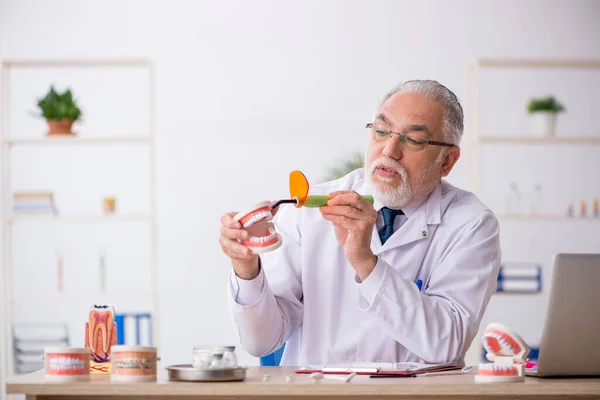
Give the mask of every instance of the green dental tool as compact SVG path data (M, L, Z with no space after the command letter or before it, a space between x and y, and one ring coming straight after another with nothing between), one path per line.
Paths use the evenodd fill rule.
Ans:
M292 171L290 174L290 199L279 200L270 207L273 209L284 203L288 203L295 204L296 208L305 207L317 208L319 207L326 206L329 199L328 195L308 195L309 187L308 181L303 173L299 171ZM373 196L369 195L362 195L361 197L373 204L374 200Z
M305 201L303 204L304 207L317 207L326 206L329 199L330 198L326 195L311 195L307 196ZM363 198L373 204L373 196L369 195L362 195Z

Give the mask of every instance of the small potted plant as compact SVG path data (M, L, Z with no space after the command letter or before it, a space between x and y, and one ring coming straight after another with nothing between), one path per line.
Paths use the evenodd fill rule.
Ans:
M537 136L554 136L556 127L556 115L561 112L565 111L565 107L552 96L548 96L544 98L535 98L531 99L527 107L527 110L530 116L532 125L533 133Z
M334 166L329 169L328 172L324 178L324 181L334 180L340 178L357 169L364 167L364 157L360 151L354 151L351 155L344 159L335 161Z
M49 91L44 98L38 100L37 104L41 110L41 116L47 120L49 127L48 135L73 135L72 126L74 122L81 118L82 113L78 106L74 100L70 89L65 90L63 93L58 93L52 85Z

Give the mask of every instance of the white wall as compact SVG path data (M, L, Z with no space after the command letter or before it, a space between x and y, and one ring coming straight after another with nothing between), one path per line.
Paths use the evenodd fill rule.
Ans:
M1 1L0 6L0 58L149 57L156 63L156 123L158 139L158 246L161 300L160 352L164 365L189 361L192 345L204 343L237 343L228 315L225 293L228 264L217 243L220 214L263 200L286 196L287 176L292 169L302 169L311 181L318 181L334 159L365 144L365 123L369 120L379 98L397 81L419 78L435 78L456 92L466 108L468 63L476 57L600 57L600 3L593 1L315 1L293 2L271 1L54 1ZM467 185L467 150L448 179L459 187ZM508 248L515 245L510 236L502 240ZM251 364L257 361L240 353L242 361ZM586 178L574 175L571 180L583 184Z

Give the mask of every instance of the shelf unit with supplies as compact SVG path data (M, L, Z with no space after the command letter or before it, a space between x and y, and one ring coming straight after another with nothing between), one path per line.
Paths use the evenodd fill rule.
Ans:
M503 261L499 272L497 294L493 296L482 321L482 327L491 322L502 322L519 331L533 348L537 347L546 306L549 286L542 281L549 282L552 271L552 258L556 252L600 252L600 243L588 237L593 234L597 237L600 220L598 202L600 191L592 178L600 167L595 151L600 151L600 133L585 128L594 128L594 114L592 102L585 99L600 88L600 59L557 59L484 58L474 60L469 67L468 74L467 170L468 188L493 210L499 220ZM567 99L566 113L572 113L566 124L563 116L558 117L558 128L553 135L539 136L524 127L527 110L525 101L532 98L532 92L540 96L557 95L552 90L558 91L558 100ZM477 363L481 360L480 331L476 336L467 355L466 363ZM528 277L510 277L506 274L511 263L530 266ZM595 165L585 170L578 165L589 158ZM582 86L577 85L588 80L593 83Z
M470 117L469 121L468 150L469 154L468 161L468 185L471 191L477 195L482 195L482 176L481 147L486 144L496 144L562 146L600 145L600 135L579 137L573 136L563 137L559 136L539 137L524 134L518 135L487 135L482 133L480 114L480 102L481 94L480 75L481 71L487 68L511 68L515 69L542 68L551 69L555 68L568 69L596 69L600 72L600 60L576 60L536 59L478 59L470 65L468 80L469 84L468 99Z
M69 315L70 321L49 321L65 324L71 345L83 345L88 308L98 304L114 305L117 318L137 313L151 319L149 337L153 346L158 341L159 314L156 251L156 190L154 112L154 67L149 59L72 59L66 60L30 59L25 60L0 60L0 128L2 195L0 199L2 283L1 353L2 369L7 376L17 372L14 331L16 310L26 310L32 314L33 323L48 323L44 313L34 310L46 306L68 316L77 305L77 315ZM97 128L92 117L83 124L99 132L84 132L73 135L46 135L44 131L28 130L27 136L15 128L13 104L22 104L24 95L10 79L16 76L25 90L31 90L22 74L31 74L33 79L43 80L43 74L79 79L90 93L108 93L108 87L118 81L131 82L136 95L135 85L142 89L142 101L129 103L124 99L107 96L90 95L86 100L98 107L94 111L109 119L115 115L96 111L113 103L132 108L120 113L134 115L138 112L144 115L121 131ZM66 199L64 209L75 208L79 211L52 212L16 212L14 207L15 189L14 176L36 172L43 175L41 181L49 187L59 182L71 191L82 195L83 200ZM32 281L32 287L18 287L14 272L36 276L36 267L45 266L23 256L18 260L14 251L25 238L28 251L34 253L36 244L52 247L43 241L66 241L69 236L80 236L81 247L70 249L71 243L63 244L72 257L72 277L65 277L65 254L58 256L57 271L52 278L60 282L57 288L40 287L42 278ZM120 188L130 190L130 197L122 209L106 209L106 199L98 198L88 192L85 183L89 183L96 192L100 186L98 179L84 168L107 170L101 163L113 166L121 159L125 159L125 167L115 170L124 174L113 181L117 194ZM78 181L70 175L60 181L48 171L25 167L18 170L17 157L24 159L31 154L55 160L62 155L58 164L65 166L75 165L84 178ZM119 271L106 271L106 252L121 264ZM32 238L18 229L42 230ZM135 274L136 279L118 279L121 273ZM114 82L106 77L111 74L123 74ZM84 267L94 264L92 276ZM97 211L90 212L90 204L97 205ZM119 309L120 302L126 303L128 309ZM118 237L133 232L125 241ZM144 165L129 160L144 159ZM144 207L131 200L142 199ZM136 185L145 186L142 190L135 191ZM100 153L100 164L94 157ZM141 129L125 134L129 130L137 129L141 125ZM34 107L34 99L27 98ZM78 164L77 157L84 159ZM125 336L121 330L118 337ZM124 182L129 178L133 183Z
M469 87L468 95L469 113L468 158L468 186L470 191L481 197L482 193L483 172L482 153L484 147L497 145L543 149L570 148L596 148L600 151L600 133L592 136L535 136L523 133L519 135L512 134L502 135L493 135L485 134L481 119L481 101L482 93L481 72L487 69L558 69L595 70L600 74L600 59L563 59L478 59L471 64L468 77ZM600 192L597 197L588 199L590 203L582 204L572 204L573 208L572 213L565 207L564 212L526 212L514 213L506 210L502 211L494 210L501 221L564 221L587 222L600 222L600 212L598 203L600 199ZM589 207L583 216L576 210L585 206Z

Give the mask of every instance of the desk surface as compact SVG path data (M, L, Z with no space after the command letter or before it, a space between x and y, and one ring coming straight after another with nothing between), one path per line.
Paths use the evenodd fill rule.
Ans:
M85 398L92 395L98 400L136 397L169 399L198 398L206 397L215 398L239 398L256 396L273 399L308 398L321 398L398 397L404 399L434 397L449 399L464 399L468 397L504 398L510 396L533 398L600 398L600 378L575 378L547 379L527 377L525 383L505 383L483 384L474 382L474 373L433 377L420 376L412 378L386 378L374 379L367 376L357 376L349 383L325 380L315 383L306 374L294 374L294 369L287 367L249 367L244 382L170 382L165 369L159 370L158 381L147 383L112 383L109 375L92 375L90 382L66 383L52 383L44 381L43 371L38 371L30 374L12 377L7 382L7 394L27 394L29 399L49 399L68 398L72 400ZM264 374L271 376L269 380L263 381ZM287 382L286 376L292 376L291 382Z

